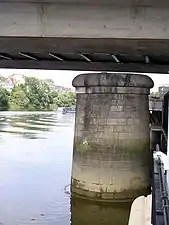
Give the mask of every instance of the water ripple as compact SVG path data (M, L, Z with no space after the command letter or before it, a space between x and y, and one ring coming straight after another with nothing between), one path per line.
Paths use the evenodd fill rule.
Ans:
M46 138L47 133L49 132L53 132L56 127L66 127L70 124L69 120L67 124L66 125L64 120L61 124L63 114L56 112L4 112L0 112L0 131L1 135L4 133L12 135L19 135L23 137L23 138L34 139L38 138L42 139Z

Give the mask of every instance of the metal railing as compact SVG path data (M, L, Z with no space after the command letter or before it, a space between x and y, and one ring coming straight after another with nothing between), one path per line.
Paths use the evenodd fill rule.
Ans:
M155 225L169 225L169 204L168 193L167 174L164 168L164 165L160 156L158 156L158 158L153 160L154 168L153 175L152 194L152 224ZM159 146L158 144L156 147L156 152L160 151Z

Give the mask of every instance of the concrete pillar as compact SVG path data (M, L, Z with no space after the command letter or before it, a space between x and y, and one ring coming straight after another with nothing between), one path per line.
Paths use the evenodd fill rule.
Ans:
M76 77L73 81L73 86L76 87L77 97L77 105L75 125L75 130L72 173L72 193L81 197L101 201L124 200L129 200L148 193L150 184L150 174L149 172L150 158L149 108L148 95L153 85L153 81L147 76L137 74L121 73L98 73L94 74L82 74Z

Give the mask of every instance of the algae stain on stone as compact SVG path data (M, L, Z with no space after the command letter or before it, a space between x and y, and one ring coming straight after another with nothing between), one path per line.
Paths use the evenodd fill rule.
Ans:
M80 143L76 142L75 142L74 146L77 152L85 153L86 152L89 150L89 143L87 138L84 138Z
M149 151L149 142L147 140L143 140L140 139L133 141L130 143L123 145L121 145L121 149L122 151L130 154L131 155L141 156L145 155L145 153Z

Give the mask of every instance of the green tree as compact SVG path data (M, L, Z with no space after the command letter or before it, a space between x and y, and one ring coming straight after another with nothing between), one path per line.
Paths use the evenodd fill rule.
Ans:
M11 92L9 101L10 109L11 110L27 110L30 103L29 98L26 96L25 89L24 85L20 84L21 85L14 86Z
M9 93L8 92L5 88L1 87L0 88L0 110L3 111L8 110L9 106Z
M75 105L76 103L76 97L75 93L71 92L59 92L58 95L54 100L56 104L57 105L59 106L57 107L70 107Z
M26 77L24 87L25 85L25 91L26 95L28 98L30 102L28 110L50 110L51 106L53 103L53 99L51 93L51 91L49 85L45 82L36 78L32 77Z
M24 84L16 85L12 90L10 98L10 109L13 110L48 110L52 109L53 99L49 85L45 82L36 78L32 77L25 77L25 82Z
M5 84L7 80L7 78L6 78L1 75L0 76L0 85L2 88Z
M74 106L76 102L76 97L75 93L71 92L58 92L54 90L54 84L51 79L47 82L33 77L25 77L25 83L23 84L15 85L12 90L11 93L9 103L11 111L12 110L52 110L58 108L56 107L70 106ZM51 84L53 85L49 85L49 83Z
M150 95L150 97L162 98L164 95L164 93L156 92L152 92Z

